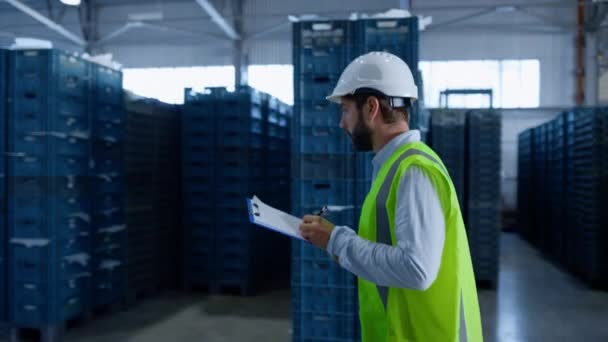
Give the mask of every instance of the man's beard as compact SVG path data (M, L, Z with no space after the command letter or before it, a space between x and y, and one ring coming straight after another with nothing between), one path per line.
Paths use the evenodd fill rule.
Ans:
M365 152L373 150L372 141L372 133L370 129L366 125L363 120L362 114L360 113L357 124L354 129L352 134L348 133L352 140L355 151Z

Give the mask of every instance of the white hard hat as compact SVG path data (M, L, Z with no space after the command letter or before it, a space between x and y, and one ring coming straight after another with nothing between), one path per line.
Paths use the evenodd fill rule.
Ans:
M365 88L377 90L388 97L395 98L409 98L413 100L417 99L418 95L418 89L416 85L411 71L407 64L400 58L392 54L385 52L370 52L357 58L348 65L342 73L332 94L326 97L326 99L333 102L340 103L340 98L345 95L354 94L357 89Z

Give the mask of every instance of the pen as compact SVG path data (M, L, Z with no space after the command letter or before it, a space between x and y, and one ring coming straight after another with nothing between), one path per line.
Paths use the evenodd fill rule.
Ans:
M321 217L328 211L328 207L327 206L323 206L317 213L316 216L321 216Z

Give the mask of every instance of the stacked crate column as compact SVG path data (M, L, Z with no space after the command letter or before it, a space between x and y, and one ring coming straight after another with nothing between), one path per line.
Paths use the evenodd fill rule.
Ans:
M93 274L92 295L94 308L117 302L125 304L127 292L127 275L128 239L126 221L126 196L124 176L124 147L126 123L124 112L122 81L122 72L99 65L93 65L93 90L91 126L92 130L92 156L90 182L92 200Z
M340 127L340 110L338 106L327 101L325 97L331 93L338 80L340 74L358 52L354 42L353 23L348 21L338 21L294 23L294 45L295 91L293 150L292 163L294 192L292 207L295 215L314 214L324 205L347 206L351 209L329 214L327 219L339 225L346 225L356 229L355 212L351 207L357 205L357 174L354 169L358 159L352 151L350 139ZM327 256L327 253L307 243L294 242L292 249L292 284L294 341L348 341L359 340L355 278Z
M8 276L10 305L9 318L15 329L24 328L44 329L44 339L61 331L66 321L83 314L89 309L90 254L89 201L86 179L90 154L88 104L90 91L88 74L90 66L80 58L53 50L23 50L10 52L10 103L8 113L8 210L9 272Z
M196 286L214 287L216 283L216 265L215 261L216 239L216 206L215 195L216 191L215 166L217 159L215 152L216 113L218 100L213 94L195 94L188 88L186 94L186 99L182 114L181 124L182 128L182 215L182 281L185 288L189 289Z
M501 113L493 110L474 110L467 113L467 151L468 164L466 225L474 270L477 281L489 282L491 286L497 286L499 262L499 235L501 228L501 216L500 175L501 165L500 160L501 152Z

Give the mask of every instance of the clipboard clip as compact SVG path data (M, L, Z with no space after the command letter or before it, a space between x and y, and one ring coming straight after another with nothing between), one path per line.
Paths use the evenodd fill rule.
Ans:
M257 203L252 202L252 204L253 210L252 208L253 215L260 217L258 216L260 216L259 207Z

